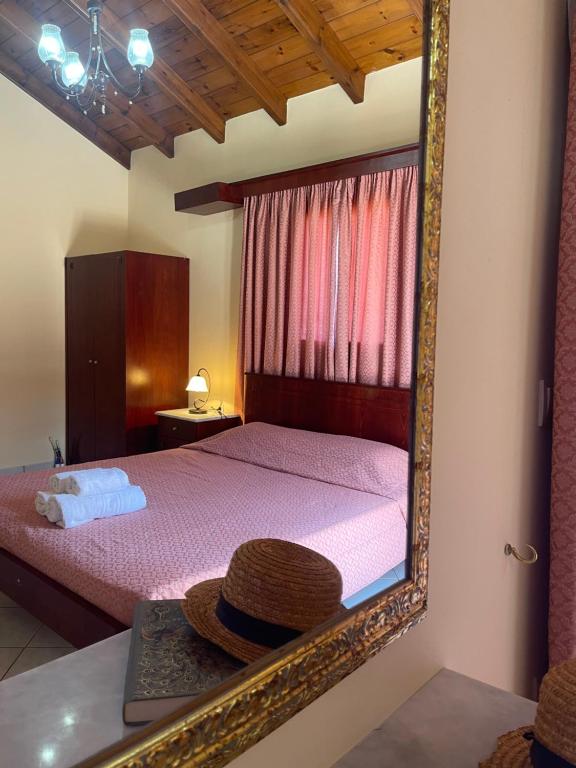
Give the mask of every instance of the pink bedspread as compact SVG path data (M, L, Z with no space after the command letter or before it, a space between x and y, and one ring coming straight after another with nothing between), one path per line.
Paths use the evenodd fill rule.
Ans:
M34 492L45 489L51 472L29 473L0 478L0 546L25 561L129 626L138 600L178 598L194 583L224 575L234 548L251 538L274 537L298 542L328 556L343 574L344 597L351 595L406 558L405 490L398 492L397 498L385 497L266 468L217 455L184 448L158 453L99 462L93 466L122 466L133 483L141 485L149 499L146 510L110 519L98 520L67 531L53 526L34 511Z

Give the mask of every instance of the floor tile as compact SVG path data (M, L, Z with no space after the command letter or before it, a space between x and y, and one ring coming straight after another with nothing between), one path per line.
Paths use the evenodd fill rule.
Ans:
M62 648L34 648L28 647L23 650L4 677L6 679L27 671L68 654L74 649Z
M22 651L22 649L18 648L0 648L0 680L2 679Z
M10 598L6 595L4 593L0 592L0 607L17 607L17 603L15 602Z
M72 646L63 638L48 627L44 625L41 625L36 632L27 646L31 648L35 647L46 648L54 647L61 648L72 648Z
M19 607L2 607L0 610L0 647L5 648L25 647L32 638L41 623L25 610Z

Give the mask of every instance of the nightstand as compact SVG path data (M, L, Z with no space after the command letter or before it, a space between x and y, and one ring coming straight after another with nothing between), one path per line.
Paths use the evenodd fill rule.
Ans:
M242 420L238 414L228 414L223 418L218 413L210 412L203 414L190 414L188 408L155 412L158 419L158 450L174 449L183 445L201 440L242 424Z

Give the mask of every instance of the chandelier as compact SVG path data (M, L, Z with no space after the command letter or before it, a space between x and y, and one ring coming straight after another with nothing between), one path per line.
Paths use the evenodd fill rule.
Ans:
M82 62L77 51L66 51L59 26L45 23L42 27L42 34L38 47L38 54L41 60L50 67L53 81L59 90L65 94L67 99L72 99L85 114L94 107L99 108L102 114L106 114L106 101L108 88L111 83L116 96L120 91L132 102L142 91L144 75L155 60L147 29L131 29L127 52L127 60L137 74L138 80L132 87L122 84L114 74L107 60L102 39L101 17L103 4L101 0L89 0L87 5L90 27L89 52L86 66Z

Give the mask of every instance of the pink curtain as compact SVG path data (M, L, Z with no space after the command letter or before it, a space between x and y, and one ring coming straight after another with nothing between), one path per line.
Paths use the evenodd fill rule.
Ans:
M417 224L418 167L411 167L248 198L245 204L241 318L239 345L239 381L242 386L244 371L389 386L409 387L411 379Z
M555 350L554 413L552 461L552 494L550 548L549 654L551 666L576 656L576 56L576 24L572 24L572 55L568 104L568 113L558 271Z

